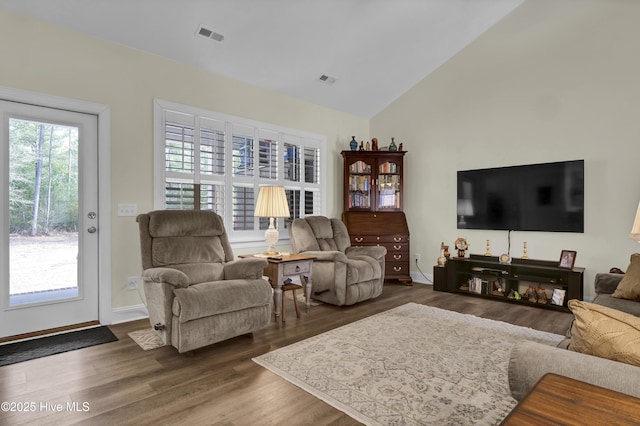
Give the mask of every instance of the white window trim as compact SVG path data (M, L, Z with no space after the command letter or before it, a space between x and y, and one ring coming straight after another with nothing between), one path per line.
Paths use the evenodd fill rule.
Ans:
M165 209L165 133L164 124L165 112L169 111L221 121L225 123L225 134L232 135L231 128L233 124L254 128L254 141L259 141L258 129L272 132L279 135L280 149L283 149L284 143L292 137L304 141L302 147L309 147L318 148L320 153L320 184L309 184L302 181L298 186L295 182L287 181L281 174L276 180L269 180L269 184L284 186L287 189L298 189L302 187L312 187L320 191L319 214L326 215L326 170L328 161L325 136L300 130L288 128L272 124L203 109L158 99L154 99L153 115L154 119L154 209ZM225 174L224 178L225 188L225 213L223 217L230 240L237 247L252 247L259 243L264 243L264 231L260 230L248 231L234 231L231 218L232 193L231 189L233 181L230 151L225 150ZM289 236L283 219L277 219L280 233L280 241L288 241ZM279 155L278 169L283 171L283 156ZM257 184L260 180L258 172L251 179ZM304 170L301 171L301 180L304 175ZM304 217L303 210L299 217ZM303 161L300 168L304 169Z

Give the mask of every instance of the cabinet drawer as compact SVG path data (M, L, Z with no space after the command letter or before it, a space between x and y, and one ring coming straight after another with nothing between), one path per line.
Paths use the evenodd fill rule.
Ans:
M283 268L283 273L285 276L301 274L307 273L310 271L311 263L312 262L307 261L303 262L296 262L286 263Z
M408 262L409 260L409 253L407 252L399 252L388 250L386 256L385 255L385 260L387 263L392 262Z
M408 253L409 251L409 244L407 243L387 243L383 245L387 248L388 255L390 253Z
M351 240L352 244L364 244L368 245L377 244L384 245L394 243L408 243L409 239L409 235L352 235Z
M404 275L409 275L409 265L408 261L400 262L391 261L385 263L385 276Z

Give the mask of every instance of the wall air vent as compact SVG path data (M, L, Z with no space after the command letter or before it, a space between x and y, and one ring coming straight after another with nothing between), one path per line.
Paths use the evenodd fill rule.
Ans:
M224 36L221 34L215 32L203 26L199 26L196 32L196 35L206 38L221 42L224 40Z
M336 80L336 78L329 76L325 74L322 74L319 78L318 80L328 85L332 85Z

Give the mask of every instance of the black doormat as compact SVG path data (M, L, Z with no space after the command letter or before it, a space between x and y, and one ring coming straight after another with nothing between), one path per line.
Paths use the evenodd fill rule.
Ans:
M8 365L74 350L119 340L108 327L104 326L65 333L18 342L0 345L0 366Z

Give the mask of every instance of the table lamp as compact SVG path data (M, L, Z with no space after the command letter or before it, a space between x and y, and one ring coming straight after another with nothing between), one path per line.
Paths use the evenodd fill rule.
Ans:
M634 222L630 235L630 238L640 242L640 205L639 203L638 208Z
M264 254L271 255L277 255L278 253L275 249L275 245L279 238L279 233L274 224L274 218L290 218L290 213L285 192L284 187L280 186L261 186L259 192L254 215L256 217L262 217L269 218L269 226L265 233L265 240L268 246L267 252Z

